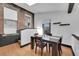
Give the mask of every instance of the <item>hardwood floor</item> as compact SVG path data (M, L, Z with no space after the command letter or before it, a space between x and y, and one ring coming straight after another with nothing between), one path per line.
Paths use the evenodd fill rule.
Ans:
M2 47L0 47L0 56L40 56L40 49L38 49L36 55L35 52L34 50L31 50L30 45L26 46L22 48L21 49L18 43L15 43L13 44ZM72 52L70 48L62 46L62 56L72 56ZM49 52L45 50L44 49L43 55L46 56L51 56L51 52L49 55Z

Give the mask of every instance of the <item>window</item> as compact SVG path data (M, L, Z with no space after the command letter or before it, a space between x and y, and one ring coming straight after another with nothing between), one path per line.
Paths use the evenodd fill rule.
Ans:
M18 32L17 31L17 11L4 7L4 34L10 34Z
M47 20L43 20L42 26L43 28L43 34L50 34L51 32L51 19L45 19Z
M51 33L51 23L44 23L43 25L42 23L43 29L43 34L47 34Z
M25 14L25 26L23 27L28 28L32 28L32 19L30 15Z

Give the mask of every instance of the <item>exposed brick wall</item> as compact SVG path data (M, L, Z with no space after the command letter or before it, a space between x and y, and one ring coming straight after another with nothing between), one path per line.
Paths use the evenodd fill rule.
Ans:
M3 34L3 8L1 3L0 6L0 34Z
M18 29L23 29L24 27L24 11L22 10L20 10L18 16L19 16L18 19Z
M32 16L32 20L33 20L33 15L25 11L20 9L18 15L19 17L18 17L18 29L23 29L24 28L24 22L25 22L25 14L27 14L29 15ZM32 28L33 28L33 25L32 25ZM33 22L33 21L32 21ZM33 23L32 24L33 24Z

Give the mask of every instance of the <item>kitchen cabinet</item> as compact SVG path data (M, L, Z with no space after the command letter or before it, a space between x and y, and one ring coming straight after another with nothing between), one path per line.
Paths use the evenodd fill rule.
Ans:
M72 34L72 39L71 43L72 41L71 45L74 52L76 56L79 56L79 36L74 34Z

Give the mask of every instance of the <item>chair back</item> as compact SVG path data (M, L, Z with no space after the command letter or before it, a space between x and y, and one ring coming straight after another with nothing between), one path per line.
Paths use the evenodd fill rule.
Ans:
M62 42L62 37L60 37L59 43L61 46Z
M42 42L42 37L35 37L35 40L36 44L40 45Z
M53 34L49 33L46 35L53 36L51 35Z

